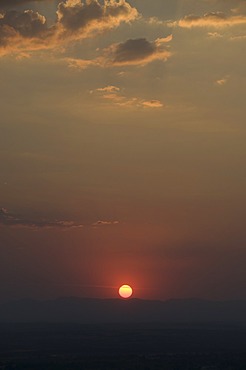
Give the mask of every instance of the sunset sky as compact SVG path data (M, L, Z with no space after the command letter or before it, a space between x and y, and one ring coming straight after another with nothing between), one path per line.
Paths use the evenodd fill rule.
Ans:
M246 164L245 96L246 80L246 0L65 0L0 0L0 278L0 301L24 298L48 299L63 296L116 297L120 284L131 284L135 297L146 299L168 299L173 298L246 299Z

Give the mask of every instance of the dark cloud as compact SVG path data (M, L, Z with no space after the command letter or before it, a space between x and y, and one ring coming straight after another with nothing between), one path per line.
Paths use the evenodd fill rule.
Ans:
M97 33L106 29L110 29L118 26L122 22L128 22L137 18L138 14L137 10L124 0L114 1L116 0L106 1L100 3L96 0L86 1L85 3L80 0L68 0L65 2L61 2L58 6L58 10L57 12L59 25L68 33L76 33L81 37L86 34L95 32Z
M142 60L147 58L155 53L156 49L156 48L155 44L148 41L144 38L140 39L134 39L136 40L131 39L126 41L126 42L118 44L114 49L113 63L120 64L129 63L127 62Z
M3 30L9 29L9 32L12 32L13 35L18 35L31 38L39 36L42 33L47 29L46 21L45 17L36 12L31 10L27 10L22 13L14 10L8 11L0 18L0 40L2 35Z
M68 229L75 228L79 228L83 227L83 225L75 222L74 221L60 220L51 221L41 220L32 220L23 218L16 215L8 212L6 208L1 208L0 211L0 227L2 226L15 227L25 228L36 229L51 228Z
M111 0L100 3L96 0L85 1L79 0L68 0L58 5L57 16L57 20L55 24L48 28L45 17L32 10L26 10L22 12L14 10L0 11L0 55L16 52L24 52L42 49L59 48L70 41L74 41L90 37L103 31L117 27L123 22L131 22L139 16L137 10L124 0ZM12 0L11 4L16 3Z
M49 31L47 28L46 20L44 16L41 15L37 12L31 10L27 10L23 12L20 12L13 10L0 14L0 56L3 55L15 52L24 52L28 50L36 50L42 48L47 48L46 41L48 37Z
M78 2L67 1L66 3L60 3L58 6L58 16L60 24L64 26L65 29L73 31L85 28L90 25L93 21L97 21L103 18L104 14L102 6L96 1L93 1L89 3L85 4Z
M136 39L130 39L123 43L115 44L106 50L106 57L108 60L109 64L116 65L126 65L147 64L155 60L166 60L170 56L170 52L168 50L166 46L162 45L171 40L170 36L169 38L158 39L153 42L148 41L144 38Z
M163 38L159 38L152 42L149 41L144 38L136 39L130 39L122 43L114 44L103 50L103 55L93 60L89 60L75 59L69 58L68 61L70 67L74 67L80 69L84 69L93 66L107 67L127 65L138 65L142 66L152 62L156 60L161 60L165 61L172 55L165 44L172 40L172 35L167 36L169 37Z

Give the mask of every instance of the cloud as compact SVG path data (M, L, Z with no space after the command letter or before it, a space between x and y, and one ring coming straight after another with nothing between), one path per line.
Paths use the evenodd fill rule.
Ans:
M107 93L109 94L105 94L101 95L101 98L108 101L111 104L113 104L120 107L127 107L140 106L141 104L141 100L135 97L132 97L130 98L120 94L112 93Z
M163 106L163 104L158 100L151 100L149 101L143 101L142 104L144 107L151 108L162 108Z
M4 55L10 53L59 48L71 42L94 36L104 31L118 27L123 22L127 23L136 19L139 15L136 9L129 4L126 0L105 0L100 3L96 0L67 0L67 1L59 3L57 13L57 22L48 28L45 17L37 12L30 10L26 10L22 12L14 10L9 10L5 12L0 12L0 55Z
M161 39L159 38L152 42L149 41L144 38L138 39L130 39L122 43L114 44L112 45L104 51L104 63L111 66L134 65L145 65L155 60L161 60L166 61L171 54L166 47L162 46L171 39Z
M36 230L39 229L64 229L62 230L83 228L85 225L69 220L56 220L52 221L42 220L33 220L20 217L14 214L9 212L6 208L2 207L0 210L0 227L1 227L24 228ZM94 223L86 226L103 226L118 225L119 221L115 220L111 221L105 220L99 220Z
M166 24L166 21L161 20L156 17L151 17L147 19L146 18L146 23L150 25L160 26L161 24L161 26Z
M208 37L211 38L216 39L224 37L219 33L217 32L208 32Z
M62 33L73 38L77 38L79 39L87 37L92 34L101 32L105 30L117 27L123 22L129 22L135 20L139 15L137 10L124 0L114 1L116 0L105 0L102 4L95 0L86 1L85 3L80 0L68 0L65 2L61 2L58 6L57 14L58 20L58 25Z
M73 58L66 58L65 60L67 63L69 68L80 70L84 70L90 67L96 66L100 66L100 64L99 59L89 60Z
M134 97L128 97L122 94L122 93L119 87L113 86L105 86L107 87L100 88L90 91L91 95L96 93L99 97L100 98L107 101L111 104L112 104L123 107L128 107L157 108L161 108L164 106L162 102L158 100L144 100L140 98Z
M115 86L111 86L113 85L109 86L108 86L101 88L96 89L96 91L101 92L112 93L121 91L120 90L120 88Z
M0 211L0 227L3 226L13 227L26 228L34 229L55 228L64 229L81 228L84 226L81 224L77 223L73 221L63 220L48 221L44 220L32 220L19 217L13 214L8 212L6 208L1 208Z
M221 86L225 85L227 83L230 76L226 76L222 78L217 80L216 83L216 85Z
M246 12L246 1L244 0L245 1L241 1L236 8L231 9L232 12L236 14L243 14L241 13L245 14Z
M109 47L104 49L101 56L92 60L85 60L81 59L67 58L67 60L69 67L80 69L85 69L92 66L97 66L105 68L110 67L133 66L144 66L154 61L159 60L165 61L171 56L171 52L168 49L166 45L168 42L172 40L172 36L170 35L166 38L159 38L152 42L149 41L144 38L136 39L130 39L124 42L110 45Z
M43 34L47 30L46 21L45 17L41 15L37 12L31 10L27 10L21 13L17 11L14 10L5 12L0 18L0 31L5 29L6 35L8 34L7 30L9 30L9 36L17 34L25 38L30 38L37 37Z
M47 25L45 17L36 12L29 10L22 12L12 10L4 13L0 13L0 55L4 55L10 53L17 52L25 52L28 50L33 50L44 49L48 47L47 42L50 36L50 31L47 27Z
M225 13L219 12L211 12L201 16L193 15L193 14L185 16L184 18L179 20L179 21L172 22L167 25L172 26L178 26L182 28L205 27L216 27L216 28L232 26L237 25L246 24L246 16L242 15L238 15L234 16L230 15L228 17Z
M246 35L244 34L242 35L232 36L230 37L230 41L245 41L246 37Z
M103 226L118 225L119 223L119 221L106 221L100 220L94 223L93 224L92 226Z

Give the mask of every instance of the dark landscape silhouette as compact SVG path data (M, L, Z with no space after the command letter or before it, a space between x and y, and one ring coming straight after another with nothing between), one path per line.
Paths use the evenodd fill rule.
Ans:
M226 322L238 323L242 322L246 323L246 301L212 301L197 299L188 299L184 300L180 299L164 301L133 299L126 300L122 299L98 299L70 297L44 301L34 300L22 300L5 303L0 306L0 322L49 322L53 323L62 322L66 322L71 323L75 322L88 324L89 323L96 323L153 322L161 322L165 323L176 322L194 323L201 322Z
M118 299L91 299L70 297L44 301L30 300L22 300L5 303L0 306L0 369L11 370L33 369L37 370L74 369L121 369L150 370L154 369L177 370L246 370L246 301L232 301L218 302L194 299L184 300L154 301L135 299L126 300Z

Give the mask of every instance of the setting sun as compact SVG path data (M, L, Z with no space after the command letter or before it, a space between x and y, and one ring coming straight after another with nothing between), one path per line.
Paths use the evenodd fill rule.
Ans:
M119 295L123 298L127 298L131 297L133 292L132 288L128 285L122 285L119 289Z

